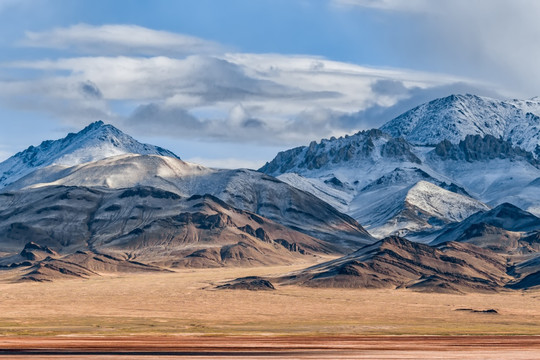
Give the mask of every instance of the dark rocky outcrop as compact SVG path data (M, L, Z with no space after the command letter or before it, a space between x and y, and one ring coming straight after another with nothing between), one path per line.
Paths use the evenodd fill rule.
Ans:
M240 290L263 291L270 291L275 290L274 286L269 280L254 276L249 277L245 277L236 279L234 281L221 285L217 286L216 289L223 290Z
M366 131L362 131L351 136L342 137L337 139L333 138L329 140L324 139L319 143L312 141L308 147L300 147L281 152L270 162L265 164L259 171L273 175L278 175L293 170L299 171L303 169L308 170L320 169L337 164L361 160L368 160L373 157L376 150L381 152L377 155L397 161L410 162L420 164L420 159L413 153L411 145L402 138L393 138L377 129L373 129ZM379 151L374 143L379 140L384 141Z
M508 140L498 139L491 135L479 136L481 135L468 135L456 145L447 140L438 143L432 154L442 160L463 160L469 162L498 159L522 159L538 167L540 163L532 153L515 146Z

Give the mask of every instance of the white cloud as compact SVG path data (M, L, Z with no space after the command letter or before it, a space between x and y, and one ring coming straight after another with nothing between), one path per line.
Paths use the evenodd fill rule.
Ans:
M0 149L0 162L1 162L12 156L14 154L10 151L7 151Z
M21 45L30 47L49 48L80 51L86 53L104 55L104 54L121 55L134 54L138 55L189 54L200 54L222 52L224 47L216 43L191 36L146 28L134 25L108 25L96 26L84 24L80 24L65 28L56 28L51 30L39 32L26 32L25 39L21 41Z
M367 109L391 107L411 96L413 90L438 88L445 85L465 82L467 80L445 75L398 69L381 69L333 61L313 56L291 56L271 54L252 54L230 53L220 57L193 55L184 58L158 57L84 57L10 63L3 66L42 71L43 75L33 80L0 82L0 95L23 108L27 100L29 109L42 109L67 122L81 124L93 116L117 123L135 132L178 137L294 145L322 137L342 135L368 127L378 126L384 121L370 116L369 121L360 118L359 114ZM132 110L121 114L114 113L110 104L119 102L130 104ZM33 94L32 100L27 98L28 92Z
M454 89L487 87L465 78L430 72L370 67L329 60L318 56L218 52L223 49L214 43L194 37L129 25L111 25L95 26L80 24L69 27L28 33L23 42L24 46L43 47L83 51L94 55L43 60L22 61L0 64L7 72L32 74L22 79L0 80L0 103L12 107L46 113L70 125L78 126L100 119L120 125L136 134L237 142L263 143L267 145L298 145L322 137L337 136L382 124L388 115L433 93L443 95ZM405 2L334 0L344 6L368 6L386 10ZM406 4L421 4L422 0L414 0Z

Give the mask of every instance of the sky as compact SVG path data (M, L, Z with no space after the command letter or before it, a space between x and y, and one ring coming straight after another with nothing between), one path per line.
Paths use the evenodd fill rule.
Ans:
M529 98L540 95L540 21L540 1L528 0L138 0L0 0L0 161L43 140L60 138L98 120L112 124L141 141L168 148L186 160L214 167L260 167L280 151L332 136L336 137L379 126L408 109L428 101L455 93L469 93L497 98Z

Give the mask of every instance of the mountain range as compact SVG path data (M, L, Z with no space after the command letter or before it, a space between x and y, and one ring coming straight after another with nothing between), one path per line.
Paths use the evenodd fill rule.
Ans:
M537 158L537 131L540 127L540 120L532 111L540 112L540 99L506 102L469 95L453 95L443 99L438 99L409 111L377 129L360 132L351 136L326 139L279 153L274 159L263 166L260 170L317 196L356 219L374 236L406 235L419 241L431 241L429 233L433 233L450 223L463 220L476 212L508 202L540 216L540 164ZM444 190L458 194L450 196ZM525 129L517 137L518 129Z
M13 273L13 279L40 281L73 277L90 277L106 272L168 271L184 267L258 266L319 262L295 274L272 279L282 285L366 287L405 287L420 291L492 291L508 288L528 288L540 285L540 218L540 99L503 101L470 95L454 95L423 104L393 119L381 127L338 138L325 139L282 152L257 171L246 169L216 169L186 162L166 149L141 143L111 125L99 121L74 134L27 149L0 163L0 269ZM329 256L335 260L320 263Z

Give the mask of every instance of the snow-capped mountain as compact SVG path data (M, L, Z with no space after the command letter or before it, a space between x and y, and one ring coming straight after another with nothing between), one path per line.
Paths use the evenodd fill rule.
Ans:
M469 197L466 190L454 183L452 179L434 171L423 162L431 148L415 147L400 138L395 138L376 129L337 139L323 140L319 143L313 142L308 147L301 147L282 152L259 170L273 175L295 187L311 193L364 224L370 233L376 236L384 236L395 233L403 235L428 230L435 230L449 222L461 220L481 209L487 209L486 205ZM447 207L438 212L427 204L432 200ZM449 216L451 208L462 212L462 216ZM417 204L412 199L431 199ZM453 191L456 196L449 197L446 189ZM420 181L429 181L434 187L429 187ZM424 190L423 196L418 194ZM440 200L448 197L448 201Z
M70 133L64 139L43 141L38 147L31 146L25 150L14 155L0 164L0 189L37 169L52 165L64 165L71 166L103 159L112 156L130 153L148 155L160 155L178 158L174 153L165 149L155 146L141 143L111 125L105 124L101 121L96 121L77 133Z
M356 173L358 169L363 171L365 176L357 181L367 184L370 180L379 177L372 171L365 171L367 166L372 166L370 170L380 173L379 165L408 163L415 164L420 164L421 160L414 154L412 146L402 139L392 137L376 129L362 131L352 135L339 138L323 139L318 143L314 141L308 146L299 147L278 153L275 159L263 166L259 171L276 176L288 172L311 176L317 174L329 173L339 168L341 177ZM341 164L347 164L347 167L340 167Z
M391 134L375 129L339 138L326 139L280 153L260 170L319 197L357 220L376 236L397 234L430 241L443 224L460 221L479 210L487 210L507 201L535 214L540 214L540 163L531 150L539 149L540 121L532 112L540 113L540 99L525 101L514 100L505 102L469 95L455 95L419 106L384 125L381 129ZM460 216L453 216L452 211L460 212Z
M452 179L461 186L466 189L469 194L493 207L508 202L533 213L540 214L540 192L537 191L540 184L540 164L530 153L516 147L512 147L508 141L497 139L489 135L483 137L469 135L457 144L452 144L446 140L438 144L424 159L424 165L429 166L433 171Z
M510 141L513 145L534 153L536 157L540 156L540 98L535 98L528 100L514 100L504 101L467 94L468 95L453 95L426 103L406 112L382 126L381 130L395 137L403 137L411 143L417 145L435 145L444 140L457 143L468 135L488 135Z

